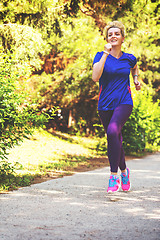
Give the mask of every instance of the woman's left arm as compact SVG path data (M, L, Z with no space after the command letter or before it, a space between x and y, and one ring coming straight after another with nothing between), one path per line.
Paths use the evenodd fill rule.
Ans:
M140 90L141 89L141 85L139 81L138 80L138 76L139 70L137 64L134 66L135 67L131 69L131 71L134 82L136 90Z

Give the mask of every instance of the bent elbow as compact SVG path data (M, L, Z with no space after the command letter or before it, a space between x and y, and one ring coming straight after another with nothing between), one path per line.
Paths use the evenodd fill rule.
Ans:
M95 82L99 81L99 78L93 74L92 75L92 80Z

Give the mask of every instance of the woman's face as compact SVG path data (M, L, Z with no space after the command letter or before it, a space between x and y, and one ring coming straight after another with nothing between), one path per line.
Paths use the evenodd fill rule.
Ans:
M118 28L113 28L115 27L111 28L108 30L108 36L107 40L109 44L110 43L112 46L116 46L121 45L124 40L124 38L121 33L121 30Z

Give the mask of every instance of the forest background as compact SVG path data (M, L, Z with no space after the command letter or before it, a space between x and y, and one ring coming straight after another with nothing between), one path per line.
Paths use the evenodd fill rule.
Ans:
M91 0L64 0L60 1L54 0L2 0L0 4L0 94L0 142L1 176L5 173L6 169L12 172L13 168L6 163L7 151L30 134L34 128L40 126L51 132L58 131L72 135L93 136L102 139L96 144L96 148L106 152L106 140L97 112L97 105L99 89L97 84L92 81L92 62L97 51L102 51L106 42L103 36L103 29L108 22L114 20L122 21L126 29L125 43L123 45L123 51L134 54L137 58L140 71L139 76L142 86L141 92L136 92L131 78L131 85L134 104L133 112L123 130L125 153L135 153L154 150L158 150L160 145L160 108L159 104L160 88L160 33L159 29L160 19L160 4L158 0L103 0L99 1Z

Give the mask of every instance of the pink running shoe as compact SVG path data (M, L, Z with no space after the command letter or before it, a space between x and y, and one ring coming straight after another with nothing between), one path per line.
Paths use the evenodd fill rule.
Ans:
M109 181L109 185L107 191L109 193L113 192L117 192L118 191L120 186L120 182L119 177L118 177L115 175L111 175Z
M129 179L130 171L127 167L127 176L125 173L121 173L121 186L123 191L129 191L131 187L130 180Z

